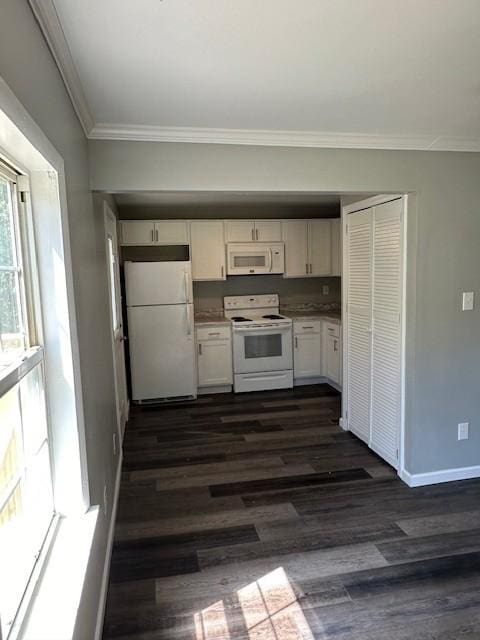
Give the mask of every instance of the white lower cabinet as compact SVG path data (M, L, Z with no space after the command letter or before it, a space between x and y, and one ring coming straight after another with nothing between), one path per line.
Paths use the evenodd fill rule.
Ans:
M294 322L294 379L318 377L322 375L322 346L321 321L317 321Z
M340 325L328 322L324 322L324 338L323 342L324 346L324 374L326 378L334 382L338 385L342 385L341 364L341 355L342 351L341 346Z
M229 326L210 326L206 327L197 327L196 332L198 376L198 387L212 387L233 385L232 347L231 340L231 331Z

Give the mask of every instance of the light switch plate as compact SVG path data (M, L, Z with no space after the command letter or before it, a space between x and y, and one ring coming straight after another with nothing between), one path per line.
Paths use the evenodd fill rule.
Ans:
M458 440L465 440L469 438L469 423L467 422L465 423L459 423L458 426Z
M474 292L463 292L462 303L462 310L465 311L469 311L473 310L474 306Z

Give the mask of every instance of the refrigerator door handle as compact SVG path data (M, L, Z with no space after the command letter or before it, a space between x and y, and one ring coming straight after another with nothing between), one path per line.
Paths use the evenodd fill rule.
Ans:
M190 304L186 304L186 310L187 330L187 335L190 336L192 335L192 320L191 313Z

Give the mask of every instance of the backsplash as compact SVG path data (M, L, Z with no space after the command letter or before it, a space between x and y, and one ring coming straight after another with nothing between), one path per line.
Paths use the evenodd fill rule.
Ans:
M195 309L204 311L223 309L223 297L230 295L249 295L275 293L279 295L281 308L290 307L298 307L303 310L307 304L309 310L324 310L329 311L340 309L341 301L341 281L340 277L286 279L281 276L241 276L231 277L224 281L208 282L194 282L193 286ZM323 294L322 290L324 284L329 286L329 294Z

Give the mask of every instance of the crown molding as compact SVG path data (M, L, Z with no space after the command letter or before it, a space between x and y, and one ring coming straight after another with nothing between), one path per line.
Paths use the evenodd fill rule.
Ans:
M94 126L94 120L83 89L72 55L59 19L53 0L29 0L32 9L54 58L63 80L77 115L87 137L90 133Z
M465 151L480 152L480 139L430 135L386 135L305 131L256 130L207 128L147 126L140 125L136 126L103 123L95 125L89 135L89 139L102 140L121 140L218 144L326 148L404 150Z

